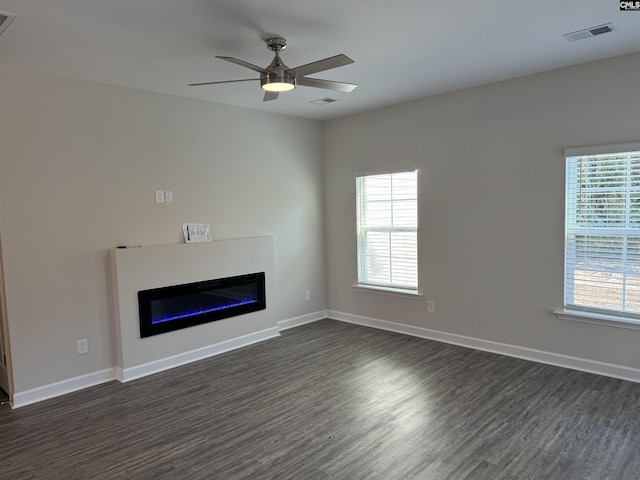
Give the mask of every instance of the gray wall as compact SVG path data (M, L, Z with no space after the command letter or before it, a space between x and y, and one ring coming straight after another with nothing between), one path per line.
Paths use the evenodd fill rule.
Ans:
M487 340L636 368L640 367L640 331L559 320L551 311L563 305L564 167L563 148L570 147L640 141L640 55L635 54L568 68L434 97L325 123L325 199L328 305L330 310ZM354 171L414 164L419 167L419 283L426 297L422 301L354 290L350 287L356 281L355 198ZM426 313L426 298L435 300L436 313Z
M118 244L162 245L180 243L182 222L211 222L215 239L268 235L274 236L278 318L284 320L328 309L632 367L640 368L640 332L558 320L550 311L562 305L564 147L640 141L640 55L630 55L435 97L333 121L323 123L36 73L0 65L0 222L15 389L18 393L115 366L115 359L107 250ZM420 284L426 298L415 300L356 291L350 287L356 278L354 188L354 170L418 164L420 188ZM173 190L175 203L163 206L153 203L155 189ZM91 353L78 357L75 342L88 337ZM427 314L425 299L436 300L436 313ZM311 289L311 301L304 302L304 289Z
M277 295L272 300L278 318L283 320L326 309L325 296L322 185L322 123L83 81L43 75L4 65L0 67L0 220L15 393L113 367L115 363L108 250L119 244L163 245L182 242L182 222L210 222L214 239L267 235L274 237ZM154 204L155 189L173 190L173 204ZM89 338L90 353L79 357L76 352L76 339ZM304 289L311 289L311 301L304 301Z

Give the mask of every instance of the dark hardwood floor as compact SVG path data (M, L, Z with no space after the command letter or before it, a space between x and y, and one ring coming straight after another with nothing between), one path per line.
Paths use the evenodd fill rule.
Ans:
M126 384L113 382L12 411L7 405L0 407L0 478L13 480L212 479L379 480L578 479L640 479L640 384L560 368L328 320L285 331L281 337Z

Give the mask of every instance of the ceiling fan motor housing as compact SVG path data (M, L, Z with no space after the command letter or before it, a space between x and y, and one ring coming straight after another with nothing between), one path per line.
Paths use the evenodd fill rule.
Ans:
M280 49L273 49L275 53L275 57L269 66L265 69L271 73L268 75L262 72L260 79L262 88L267 91L279 92L288 91L294 89L296 85L296 80L294 76L285 72L290 69L282 61L278 53ZM269 39L272 40L284 40L282 39Z

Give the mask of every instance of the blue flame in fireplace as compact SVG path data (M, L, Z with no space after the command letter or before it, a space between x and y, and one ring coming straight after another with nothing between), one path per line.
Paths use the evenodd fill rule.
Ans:
M241 306L249 304L256 303L256 299L252 297L247 298L239 301L231 302L213 307L187 311L175 315L153 318L151 323L156 324L195 316Z

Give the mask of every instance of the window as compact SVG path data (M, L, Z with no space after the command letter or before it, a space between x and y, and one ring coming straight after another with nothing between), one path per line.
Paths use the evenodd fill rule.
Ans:
M640 143L614 146L567 150L566 178L565 283L565 309L580 310L597 314L614 315L640 321Z
M394 171L356 176L358 285L404 290L416 293L418 288L417 247L417 170L413 168Z

